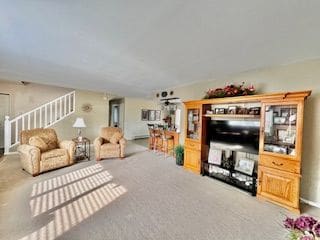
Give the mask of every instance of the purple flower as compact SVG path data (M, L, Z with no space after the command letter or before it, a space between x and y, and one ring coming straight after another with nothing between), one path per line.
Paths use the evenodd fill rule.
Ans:
M313 230L314 234L318 237L320 237L320 222L318 222L318 223L314 225L314 229Z
M302 240L311 240L315 239L311 236L309 235L307 236L303 236L299 239Z
M296 229L303 231L311 231L313 227L317 222L314 218L307 216L300 216L300 217L296 219L294 225Z
M288 229L293 229L295 224L295 223L294 219L288 217L284 220L283 224L284 222L284 227Z

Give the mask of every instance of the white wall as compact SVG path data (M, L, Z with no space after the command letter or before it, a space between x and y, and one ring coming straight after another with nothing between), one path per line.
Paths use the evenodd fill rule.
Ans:
M144 109L157 110L161 110L161 107L156 100L151 100L140 98L125 98L125 107L124 128L124 132L125 138L129 140L133 139L137 136L146 136L150 133L148 133L147 123L158 123L160 122L152 121L142 121L141 118L141 110Z
M303 149L302 172L302 177L301 196L306 199L316 202L320 205L320 128L320 60L310 60L310 61L275 67L246 72L224 79L206 81L174 89L176 95L184 100L193 100L203 98L207 89L212 88L221 87L227 83L238 83L245 82L256 86L258 93L267 93L293 91L308 90L312 90L312 95L307 99L305 108ZM181 141L184 142L184 129L182 132ZM182 119L182 124L185 116L183 112Z

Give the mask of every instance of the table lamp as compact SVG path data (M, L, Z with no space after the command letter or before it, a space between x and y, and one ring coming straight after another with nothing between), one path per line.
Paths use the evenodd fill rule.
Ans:
M85 128L86 126L84 122L84 120L85 119L81 118L78 117L73 125L74 128L78 128L78 140L81 141L82 141L81 130L81 128Z

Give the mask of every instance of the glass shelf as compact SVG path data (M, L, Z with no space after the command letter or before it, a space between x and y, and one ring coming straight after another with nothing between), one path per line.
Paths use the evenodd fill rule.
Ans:
M253 197L254 195L255 197L257 188L256 187L256 181L257 177L255 172L252 176L251 176L232 170L228 170L224 168L218 167L216 167L224 170L222 171L212 171L210 166L213 166L213 164L206 162L202 162L202 175L206 175L213 178L224 182L243 190L249 192Z
M187 138L192 139L198 140L200 136L199 132L200 126L200 109L188 109L187 114Z
M287 155L296 155L296 132L297 110L297 105L267 105L265 109L264 128L264 137L263 150L267 152L277 153Z

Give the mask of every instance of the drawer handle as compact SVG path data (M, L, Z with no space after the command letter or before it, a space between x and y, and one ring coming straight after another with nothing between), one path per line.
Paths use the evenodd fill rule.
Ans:
M283 166L283 163L277 163L273 161L272 163L277 166Z

